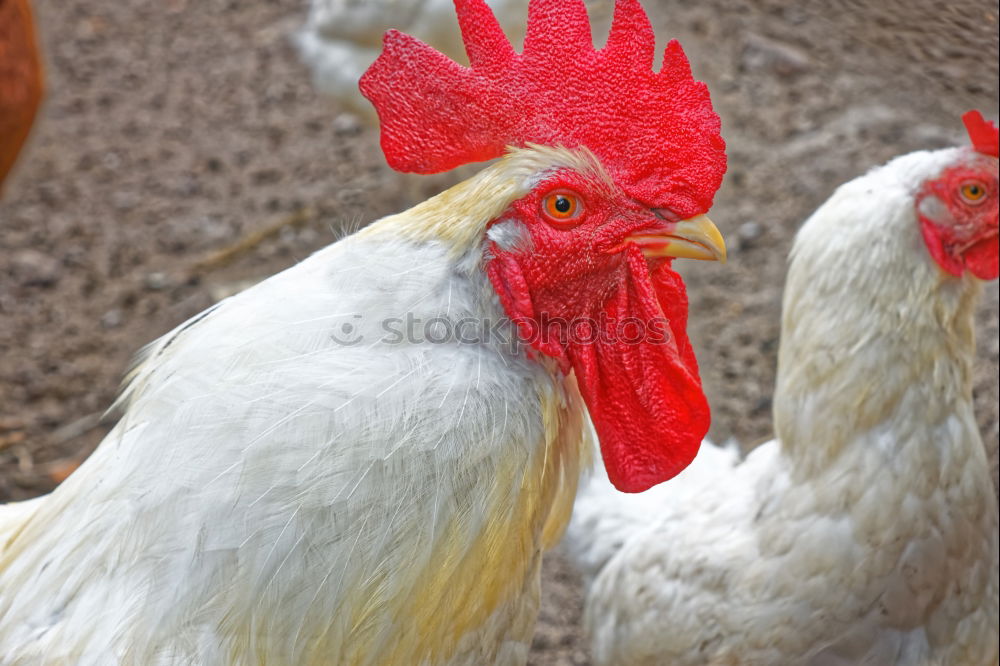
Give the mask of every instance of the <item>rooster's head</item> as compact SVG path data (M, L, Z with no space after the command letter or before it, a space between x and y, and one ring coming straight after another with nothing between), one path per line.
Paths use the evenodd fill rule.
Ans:
M655 37L638 0L618 0L607 45L595 51L583 0L535 0L531 1L523 53L516 54L484 0L455 0L471 66L466 69L412 37L390 30L383 53L361 80L362 92L376 105L382 124L382 147L391 165L402 171L429 173L506 155L491 175L492 186L463 189L463 207L472 199L503 200L475 232L483 245L483 266L503 308L536 353L553 359L564 374L574 372L595 426L610 479L620 490L638 492L675 475L692 460L709 425L709 411L686 332L687 300L683 282L669 267L674 257L720 260L726 256L722 238L706 215L726 169L725 145L705 85L694 80L686 57L677 41L668 44L660 71L653 71ZM470 215L457 224L472 224Z

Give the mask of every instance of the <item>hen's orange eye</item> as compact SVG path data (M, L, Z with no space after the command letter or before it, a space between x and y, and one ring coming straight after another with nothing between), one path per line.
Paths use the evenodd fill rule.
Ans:
M986 193L986 189L984 185L975 181L970 181L961 185L960 191L963 198L967 203L976 204L984 200Z
M576 219L582 214L583 206L579 196L575 193L567 190L558 190L545 196L542 201L542 212L549 221L563 227L575 225Z

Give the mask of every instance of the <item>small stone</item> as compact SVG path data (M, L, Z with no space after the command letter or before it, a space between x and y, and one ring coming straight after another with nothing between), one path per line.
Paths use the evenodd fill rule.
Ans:
M145 284L146 288L152 291L159 291L167 288L172 285L169 278L164 272L150 272L145 277Z
M298 233L298 243L305 246L313 246L319 243L319 236L315 229L308 227L304 227Z
M763 229L760 224L752 221L748 221L740 225L737 231L738 236L742 242L748 244L760 237L763 233Z
M748 69L768 69L783 77L792 77L802 74L811 69L812 63L808 55L799 49L788 44L770 39L754 33L748 33L745 38L745 46L743 54L743 65Z
M108 169L113 171L119 169L121 166L122 161L120 156L115 151L107 151L101 158L101 163Z
M361 123L359 117L352 113L345 112L338 115L333 121L333 129L338 134L346 135L355 134L361 130Z
M118 210L129 210L135 208L140 202L140 198L133 192L120 190L114 192L111 198L113 206Z
M33 249L24 249L15 254L11 263L14 281L22 286L34 286L47 287L56 284L60 279L62 272L62 267L60 262L49 255Z
M124 321L124 315L120 309L115 308L106 312L101 318L101 324L104 329L112 329L120 327Z
M196 224L194 225L204 242L211 244L228 241L234 237L234 230L227 221L216 215L207 215L199 218ZM178 233L184 233L187 229L179 226Z
M263 277L260 278L254 278L219 284L209 285L208 288L209 294L213 302L218 302L245 290L264 279Z

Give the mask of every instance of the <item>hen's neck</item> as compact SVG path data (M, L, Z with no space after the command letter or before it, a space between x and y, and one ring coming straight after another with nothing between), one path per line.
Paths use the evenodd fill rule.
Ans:
M975 354L973 316L981 287L970 278L952 279L937 268L922 248L911 205L890 198L871 206L859 220L843 219L828 225L822 216L842 217L844 205L825 205L802 230L794 252L786 289L774 413L775 430L786 456L798 474L814 476L837 467L838 457L875 457L885 463L884 475L902 468L904 459L941 470L943 459L957 456L983 457L982 445L972 410L971 369Z

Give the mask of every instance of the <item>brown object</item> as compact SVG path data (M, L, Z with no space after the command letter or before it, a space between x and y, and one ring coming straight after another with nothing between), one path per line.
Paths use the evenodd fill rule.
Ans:
M0 0L0 188L11 169L29 133L36 112L41 100L43 83L42 72L29 0Z

